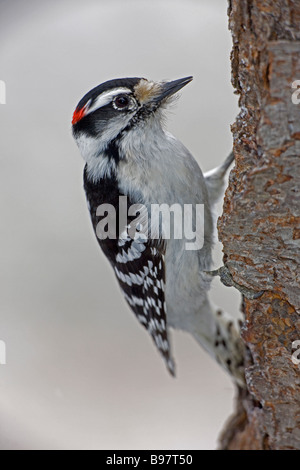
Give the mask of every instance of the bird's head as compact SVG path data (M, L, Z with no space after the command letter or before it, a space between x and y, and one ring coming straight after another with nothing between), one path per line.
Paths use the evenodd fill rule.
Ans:
M159 111L163 104L167 103L174 94L191 81L193 77L186 77L179 80L158 82L149 81L143 78L127 78L110 80L92 89L80 100L73 114L72 125L73 135L85 160L99 156L114 142L132 129L140 126L144 127L152 116L156 116L160 119Z

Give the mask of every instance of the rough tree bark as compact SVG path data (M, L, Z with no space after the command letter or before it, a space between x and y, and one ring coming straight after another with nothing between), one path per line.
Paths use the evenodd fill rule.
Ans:
M245 317L242 329L242 336L248 348L246 363L246 377L248 390L239 394L236 414L227 425L220 439L222 449L300 449L300 368L291 361L293 341L300 339L300 104L292 103L293 82L300 79L300 0L230 0L229 5L229 26L233 36L232 63L232 83L239 96L240 112L232 128L234 143L235 167L230 174L229 185L226 193L223 214L218 223L219 237L224 247L224 263L229 269L235 282L257 291L264 291L262 296L254 300L243 298L242 307Z

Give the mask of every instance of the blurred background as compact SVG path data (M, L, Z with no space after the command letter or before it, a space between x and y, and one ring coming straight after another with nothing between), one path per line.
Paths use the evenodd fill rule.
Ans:
M194 75L194 81L183 90L179 101L169 116L168 129L185 143L205 171L219 164L231 149L230 126L237 112L237 101L230 84L230 60L231 38L227 28L226 2L222 0L84 0L27 0L1 0L0 5L0 80L6 81L6 105L0 104L1 216L0 339L6 342L7 365L0 365L0 449L215 449L219 431L232 410L234 391L230 379L188 335L178 332L172 334L177 370L176 380L169 376L148 335L136 320L123 299L108 263L98 247L91 225L82 187L83 162L71 135L70 119L77 102L91 88L108 79L129 76L142 76L157 80ZM215 302L237 316L239 308L239 297L233 289L224 288L216 279L211 294ZM220 246L215 246L215 268L221 264Z

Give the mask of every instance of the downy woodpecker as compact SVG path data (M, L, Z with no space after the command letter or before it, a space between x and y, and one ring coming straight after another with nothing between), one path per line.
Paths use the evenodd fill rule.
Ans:
M72 127L73 135L86 164L84 170L84 186L92 222L99 244L113 267L119 285L127 302L141 324L146 328L163 358L170 373L174 375L175 369L169 341L169 327L189 332L241 385L243 380L243 348L238 329L228 314L213 306L207 296L211 278L206 272L211 268L211 257L213 234L212 206L223 193L225 173L232 161L232 153L221 166L203 175L196 161L184 145L163 128L164 111L171 101L174 94L191 81L191 76L179 80L156 82L141 78L129 78L110 80L89 91L79 102L73 114ZM150 214L152 206L159 207L163 204L192 207L191 216L195 233L203 231L202 243L197 250L187 249L187 236L176 237L173 230L169 238L164 236L164 222ZM142 208L139 213L141 223L136 225L135 237L128 234L134 216L120 217L120 200L125 198L128 206L137 205ZM99 229L99 222L108 207L113 207L117 228L109 233ZM200 228L195 225L196 205L202 205L203 209Z

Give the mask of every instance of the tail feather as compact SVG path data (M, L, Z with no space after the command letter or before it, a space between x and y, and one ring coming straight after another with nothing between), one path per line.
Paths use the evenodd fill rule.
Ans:
M195 316L193 325L191 325L189 331L200 345L231 375L240 387L245 386L244 367L245 347L240 334L240 328L238 322L231 317L228 313L215 306L206 298L205 302L201 306L197 316Z

